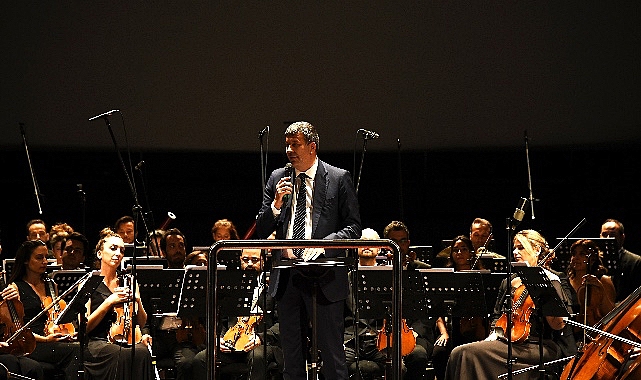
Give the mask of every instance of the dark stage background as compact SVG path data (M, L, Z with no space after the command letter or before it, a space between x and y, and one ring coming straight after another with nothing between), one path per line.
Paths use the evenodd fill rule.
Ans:
M403 219L410 228L412 244L439 247L441 239L450 239L458 234L466 234L473 218L479 216L490 219L495 227L497 252L504 253L506 245L505 219L512 215L520 197L528 197L527 168L525 150L485 150L366 152L359 191L363 227L372 227L380 233L389 220ZM529 145L534 198L541 199L535 203L533 221L529 209L520 228L538 228L554 246L554 238L565 236L584 216L588 221L573 237L597 237L603 220L610 217L620 219L626 227L626 246L634 252L641 253L641 228L638 184L640 145L543 148ZM133 166L143 159L144 187L137 171L135 175L140 202L146 212L151 210L157 226L164 221L169 210L178 217L170 225L186 233L188 247L212 244L210 229L216 219L228 218L235 222L242 237L250 227L261 203L260 152L131 152ZM49 223L65 221L82 231L82 208L76 185L81 183L86 194L86 235L94 245L100 229L113 223L120 216L131 213L133 202L116 151L70 151L30 149L32 163L42 195L43 218ZM39 216L25 151L16 149L0 153L3 169L0 186L3 190L1 228L4 258L13 257L17 247L25 238L25 224L30 219ZM354 161L360 166L360 152L321 152L319 158L353 171ZM285 154L270 154L267 159L268 173L285 163ZM399 187L399 166L402 183Z

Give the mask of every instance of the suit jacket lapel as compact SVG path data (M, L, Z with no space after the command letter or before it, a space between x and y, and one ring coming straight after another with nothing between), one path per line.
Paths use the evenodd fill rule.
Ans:
M328 173L323 162L319 160L317 171L315 178L313 198L312 228L312 239L317 238L323 238L321 237L316 237L315 233L317 229L323 207L325 203L328 184Z

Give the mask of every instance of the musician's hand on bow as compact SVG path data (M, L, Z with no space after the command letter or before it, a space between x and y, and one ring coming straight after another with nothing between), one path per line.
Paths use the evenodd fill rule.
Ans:
M245 352L249 352L254 349L260 346L261 345L261 341L259 336L254 333L251 338L248 341L243 348L244 353Z
M324 253L324 249L322 248L305 248L302 255L302 258L305 262L314 260Z

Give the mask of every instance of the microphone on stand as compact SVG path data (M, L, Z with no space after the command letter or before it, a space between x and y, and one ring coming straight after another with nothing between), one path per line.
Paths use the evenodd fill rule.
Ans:
M144 160L140 161L135 167L134 166L135 170L140 171L143 166L145 163L145 161Z
M260 131L259 132L259 139L262 138L265 133L269 134L269 127L268 125Z
M525 210L527 205L527 198L521 197L517 206L511 219L512 223L511 224L511 229L514 230L518 224L522 221L525 214Z
M114 113L119 112L121 111L117 109L113 109L113 110L108 111L98 115L92 117L87 120L90 121L100 118L105 118L108 116L112 115Z
M380 135L378 133L364 129L358 129L357 133L362 133L364 138L371 139L375 139L380 137Z

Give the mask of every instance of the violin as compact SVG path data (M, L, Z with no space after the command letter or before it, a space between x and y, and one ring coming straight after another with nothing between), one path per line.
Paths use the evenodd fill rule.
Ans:
M512 306L512 318L511 341L514 342L524 342L529 336L531 328L530 317L535 305L523 283L515 291ZM495 326L501 329L497 329L497 333L501 337L505 338L504 334L507 330L507 313L504 313L497 321Z
M413 329L408 326L406 320L402 318L401 323L401 356L405 356L412 352L416 345L416 337L414 336ZM386 319L384 319L382 328L379 331L377 339L377 349L380 351L392 347L393 335L391 330L391 326L387 326Z
M112 323L108 333L108 338L109 342L124 345L131 345L134 343L140 343L142 340L142 334L139 326L137 324L132 332L132 311L134 308L135 297L131 296L132 300L125 302L114 308L117 315L116 321ZM132 281L131 275L124 275L122 278L123 287L131 289Z
M56 325L55 322L66 307L66 302L60 298L59 302L54 303L52 296L47 296L43 301L45 308L49 307L53 303L55 304L48 310L48 317L44 331L45 335L49 335L57 333L65 335L72 336L75 334L75 326L71 323ZM52 295L56 294L53 285L53 280L47 277L45 281L48 285L49 289L49 294Z
M639 373L638 356L632 355L641 345L641 297L641 287L635 291L596 324L594 328L601 331L591 341L581 348L580 352L565 366L561 376L561 380L605 379L633 379Z
M15 356L23 356L32 353L36 345L35 337L29 328L23 328L24 308L22 304L18 299L8 300L1 299L0 304L0 334L2 334L2 340L9 344L9 347L0 346L0 353L11 354ZM0 289L5 289L7 286L4 280L4 272L0 272Z
M238 317L237 323L224 334L223 341L224 346L237 351L242 351L246 344L252 340L255 334L255 327L262 319L262 315L255 315L257 316L242 317Z

